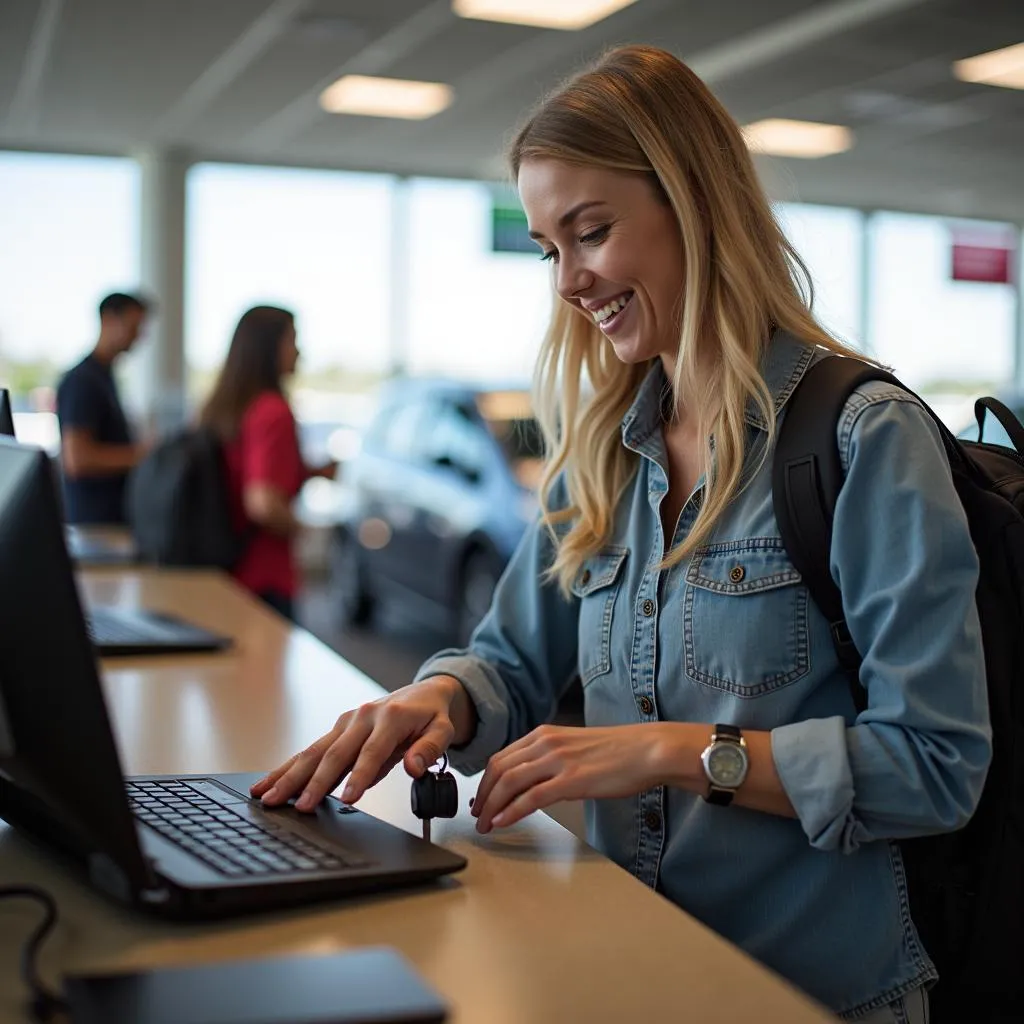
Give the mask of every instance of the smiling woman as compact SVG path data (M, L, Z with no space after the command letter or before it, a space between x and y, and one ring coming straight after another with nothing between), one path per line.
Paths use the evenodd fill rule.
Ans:
M299 794L295 807L308 811L347 774L343 798L352 802L399 760L415 778L446 749L460 771L485 770L471 810L483 835L566 798L587 800L588 838L608 857L845 1017L878 1024L924 1020L936 972L912 920L897 839L956 829L976 808L991 753L983 655L974 597L979 565L935 426L911 395L872 383L854 391L843 411L837 437L846 478L835 512L833 562L849 630L860 652L867 708L858 715L825 619L786 552L774 514L770 470L778 420L807 368L826 356L851 354L817 323L797 282L804 270L773 216L736 123L693 73L669 53L644 46L615 49L546 99L517 135L510 158L532 235L549 265L557 299L537 368L537 409L547 440L540 517L523 539L496 589L490 610L463 650L441 652L422 667L414 685L339 718L328 733L253 788L270 805ZM584 687L585 728L549 726L560 696L577 676Z

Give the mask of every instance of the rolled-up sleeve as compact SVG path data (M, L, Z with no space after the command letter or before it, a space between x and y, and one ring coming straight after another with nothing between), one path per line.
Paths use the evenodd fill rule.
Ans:
M559 700L577 672L578 599L562 597L556 583L543 578L554 557L553 544L547 529L537 522L527 530L497 586L491 608L474 633L467 650L444 650L427 661L416 674L415 682L443 673L459 680L475 705L478 722L476 734L465 747L448 751L455 768L469 775L483 769L491 755L553 717Z
M975 598L979 567L964 511L954 488L939 432L925 410L904 393L874 382L853 394L839 424L839 441L848 472L835 509L831 572L841 589L847 626L863 658L859 676L867 692L867 706L851 726L841 717L801 721L772 730L773 757L778 774L812 846L851 852L867 840L904 838L956 829L966 823L978 804L991 756L991 740L982 639Z

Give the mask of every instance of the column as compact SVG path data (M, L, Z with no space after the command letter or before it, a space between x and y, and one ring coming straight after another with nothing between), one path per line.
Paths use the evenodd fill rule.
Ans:
M186 211L185 182L190 161L184 152L171 150L148 150L138 155L141 170L140 265L142 290L156 302L156 311L140 353L134 381L138 396L137 405L145 423L161 435L184 423L186 412L186 382L184 344L185 227Z
M1014 370L1014 387L1019 394L1024 394L1024 224L1017 224L1016 229L1016 243L1013 257L1015 266L1015 313L1016 329L1013 366Z
M873 266L874 262L873 231L875 210L863 210L861 214L860 305L859 315L860 323L860 346L863 354L873 356L873 333L871 329L873 298Z
M397 177L392 186L390 247L390 335L389 339L390 355L388 373L393 376L404 375L408 369L408 360L410 317L409 301L411 274L410 231L410 183L407 177Z

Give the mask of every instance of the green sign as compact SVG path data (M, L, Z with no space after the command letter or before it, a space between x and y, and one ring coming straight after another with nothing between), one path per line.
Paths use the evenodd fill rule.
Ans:
M539 251L535 242L529 238L526 215L515 200L510 198L495 196L492 201L492 251L497 252L511 252L535 254Z

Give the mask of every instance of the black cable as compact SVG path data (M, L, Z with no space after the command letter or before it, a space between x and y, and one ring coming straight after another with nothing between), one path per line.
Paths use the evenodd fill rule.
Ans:
M58 914L56 905L51 895L41 888L27 885L0 887L0 899L19 897L34 900L42 904L45 912L43 919L36 927L22 947L20 968L22 980L31 992L30 1011L35 1019L44 1022L54 1021L59 1015L66 1014L68 1008L65 1001L47 987L39 976L37 968L37 958L40 947L56 923Z

